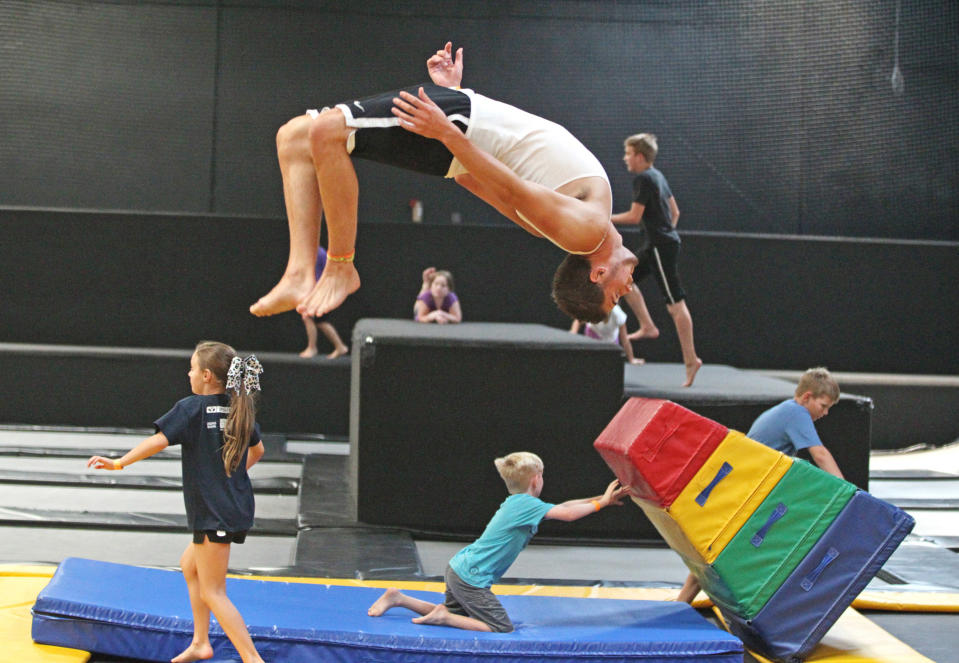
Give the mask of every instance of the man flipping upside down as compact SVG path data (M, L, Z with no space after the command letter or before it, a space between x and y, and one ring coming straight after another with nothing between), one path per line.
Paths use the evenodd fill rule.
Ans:
M249 308L254 315L265 316L293 310L317 317L335 309L361 285L354 261L357 224L358 181L350 157L363 158L452 179L535 236L547 238L569 254L556 271L553 282L553 297L560 309L575 319L598 322L606 318L618 298L630 290L637 257L623 245L622 238L611 222L612 195L607 175L598 160L562 126L459 86L463 75L462 47L453 56L450 42L426 61L431 83L338 105L319 112L312 110L285 123L276 136L290 235L288 267L276 286ZM314 282L314 263L322 213L326 215L329 237L328 262L321 278Z

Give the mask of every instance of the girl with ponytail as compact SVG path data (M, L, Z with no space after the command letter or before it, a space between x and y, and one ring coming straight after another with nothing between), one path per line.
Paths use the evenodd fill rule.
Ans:
M241 615L226 594L226 579L231 543L242 544L253 523L254 501L251 483L247 472L265 453L255 418L259 376L264 370L255 356L239 357L232 347L219 342L205 341L197 345L190 362L189 380L193 395L178 401L170 411L154 422L156 433L116 460L94 455L86 465L97 469L118 470L157 453L171 444L180 444L182 451L183 489L188 523L194 537L179 560L188 588L194 620L193 640L171 663L183 663L212 658L214 653L209 637L210 612L215 616L244 663L262 663Z

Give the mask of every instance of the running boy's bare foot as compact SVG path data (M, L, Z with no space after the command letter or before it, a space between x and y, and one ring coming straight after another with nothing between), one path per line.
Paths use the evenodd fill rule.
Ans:
M285 273L273 289L248 308L252 314L260 317L273 315L292 310L308 295L315 283L314 276L312 272L304 273L302 277L295 274Z
M194 661L209 659L213 657L214 651L211 645L208 642L203 644L193 643L177 656L171 660L171 663L190 663Z
M390 609L400 604L400 591L395 588L389 588L380 596L368 610L368 615L374 617L380 616Z
M703 363L701 359L697 358L693 363L685 365L686 373L686 380L682 386L685 387L689 387L692 385L698 370L702 367Z
M333 359L340 356L345 355L349 353L349 349L346 345L341 348L335 348L332 352L327 355L327 359Z
M654 339L659 337L660 333L657 327L653 326L654 327L641 327L636 331L628 334L628 339L634 341L644 339Z
M314 357L317 353L317 348L307 348L300 352L299 356L303 358L310 358Z
M352 262L334 262L330 261L326 266L320 279L305 298L296 308L299 313L319 317L339 307L349 295L360 288L360 278Z
M450 620L451 614L444 604L437 604L434 609L427 614L420 617L413 618L411 621L414 623L428 625L450 625Z

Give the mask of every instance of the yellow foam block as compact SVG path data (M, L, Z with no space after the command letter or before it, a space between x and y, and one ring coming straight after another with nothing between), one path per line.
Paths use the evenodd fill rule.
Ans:
M56 567L45 567L10 565L0 567L0 641L2 648L3 660L16 661L20 663L86 663L91 658L89 653L73 649L35 644L31 636L32 618L31 609L35 602L38 594L48 583Z
M713 562L791 466L792 458L751 439L737 431L730 431L668 509L670 515L679 525L692 545L709 565Z
M633 501L638 505L671 549L679 555L690 570L696 573L702 572L707 563L701 551L694 547L679 522L674 519L669 510L662 508L651 502L633 497Z

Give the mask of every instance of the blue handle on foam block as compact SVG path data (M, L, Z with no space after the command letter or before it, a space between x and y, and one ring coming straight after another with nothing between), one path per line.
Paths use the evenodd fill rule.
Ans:
M839 551L832 547L830 547L816 568L805 578L800 583L801 588L807 591L811 590L818 578L829 564L839 557Z
M695 499L695 501L699 506L704 507L712 491L720 481L730 474L733 468L728 462L724 462L714 478L712 480L701 492Z
M787 511L787 506L783 503L779 503L769 517L765 525L752 537L751 542L753 546L758 548L763 542L773 524L784 516Z

